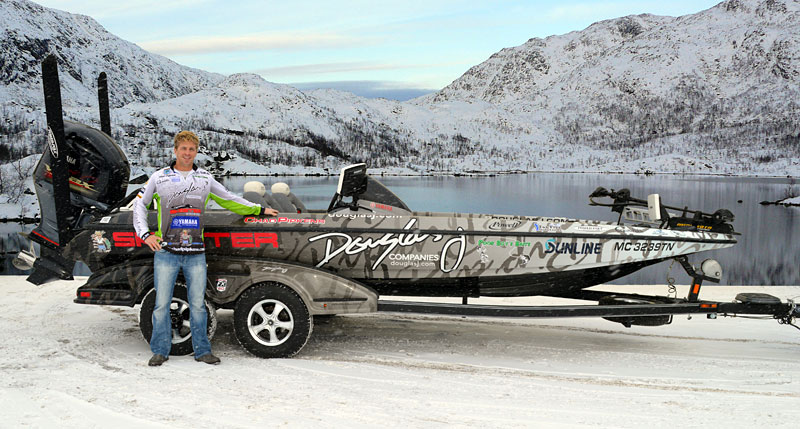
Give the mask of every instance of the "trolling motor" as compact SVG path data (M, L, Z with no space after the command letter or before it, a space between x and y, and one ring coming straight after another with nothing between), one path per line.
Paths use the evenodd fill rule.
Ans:
M42 62L42 77L48 128L45 149L33 173L33 179L41 213L41 222L27 237L40 245L40 255L37 260L32 251L22 251L14 262L16 266L33 270L27 281L38 285L57 279L72 279L74 261L63 256L63 251L73 235L73 231L85 225L92 217L105 214L125 197L130 173L130 166L124 153L111 137L110 118L106 75L102 72L98 79L98 93L102 131L83 124L63 120L61 97L56 58L52 53Z
M620 224L623 216L630 220L653 224L675 230L681 230L713 232L736 234L731 223L735 218L732 212L727 209L720 209L712 213L706 213L699 210L690 210L686 207L681 208L661 204L660 197L657 193L649 195L647 200L638 199L631 196L630 190L626 188L615 191L599 187L589 195L590 205L610 207L612 211L620 214L618 221ZM612 198L613 203L598 203L595 198ZM667 209L680 211L680 215L671 214ZM639 207L648 208L644 211Z

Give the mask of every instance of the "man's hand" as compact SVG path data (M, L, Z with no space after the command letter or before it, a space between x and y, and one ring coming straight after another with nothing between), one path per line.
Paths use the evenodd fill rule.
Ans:
M274 209L268 208L263 208L263 215L272 216L276 216L278 213L278 211Z
M162 238L156 235L152 234L151 233L144 241L145 244L154 252L161 250L161 244Z

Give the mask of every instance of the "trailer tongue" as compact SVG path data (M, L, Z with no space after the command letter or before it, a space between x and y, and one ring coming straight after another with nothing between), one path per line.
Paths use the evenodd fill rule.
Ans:
M800 316L800 308L791 298L784 303L777 297L764 293L744 292L737 294L734 300L729 302L698 300L701 284L695 274L695 283L691 286L687 298L680 298L665 296L630 294L585 290L581 292L580 299L596 300L599 305L553 305L531 306L489 305L468 304L468 299L464 298L461 304L382 300L378 300L378 311L389 312L431 314L457 316L520 318L556 318L601 317L607 320L620 323L629 328L634 325L643 326L658 326L672 323L673 315L684 315L703 314L710 319L721 317L754 316L771 317L779 323L800 329L795 323L795 319Z
M657 296L626 294L610 294L605 296L600 305L564 305L526 306L455 304L378 300L378 311L390 312L430 314L461 316L539 318L602 317L622 324L627 327L634 325L647 326L669 324L673 315L705 314L710 319L742 315L758 315L771 316L781 324L787 324L800 329L793 321L800 315L800 311L792 300L786 303L776 297L761 293L739 293L733 302L699 301L694 303L684 299L673 299ZM612 305L602 305L604 301L617 303Z

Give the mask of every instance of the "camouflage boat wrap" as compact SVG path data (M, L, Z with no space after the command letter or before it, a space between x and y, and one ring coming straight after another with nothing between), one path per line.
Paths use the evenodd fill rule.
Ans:
M736 243L735 235L700 231L686 231L621 225L616 223L559 218L419 212L361 202L370 209L344 209L328 213L282 214L276 217L235 215L228 212L211 210L207 212L205 243L209 265L209 297L219 305L235 300L240 290L258 280L244 280L274 264L277 271L305 268L318 275L329 274L369 286L379 294L445 296L516 296L561 293L584 288L626 275L647 265L678 256L728 247ZM70 244L66 256L85 262L96 273L91 279L99 278L109 266L134 266L144 259L143 269L151 262L152 254L133 231L130 212L122 211L90 223ZM140 296L147 287L142 285L142 275L124 275L135 295ZM155 227L155 214L149 222Z

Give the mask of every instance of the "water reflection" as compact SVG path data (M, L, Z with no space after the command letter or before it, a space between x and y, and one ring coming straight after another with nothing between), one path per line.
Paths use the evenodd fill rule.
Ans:
M800 285L800 251L798 221L800 209L777 206L762 206L758 203L765 200L773 201L784 197L790 180L780 178L753 178L663 175L652 176L608 174L530 174L487 177L404 177L388 176L378 178L399 196L412 210L562 217L616 221L619 216L606 208L588 206L588 196L598 185L610 189L629 188L634 196L645 198L648 193L660 193L663 204L710 212L723 208L731 210L736 217L734 228L743 235L735 247L696 255L691 261L697 264L706 258L716 258L723 267L723 285ZM268 186L277 181L285 181L309 208L326 209L335 190L338 178L334 177L260 177ZM625 284L665 284L669 262L649 267L615 282ZM231 189L240 192L246 182L254 178L225 178L224 183ZM670 274L684 284L690 280L676 264Z
M702 254L691 258L696 264L708 257L717 259L723 266L723 284L740 285L800 285L800 252L798 222L800 209L777 206L759 206L759 201L783 198L789 183L787 179L734 178L726 177L613 175L591 174L530 174L489 177L401 177L389 176L379 178L414 210L427 211L487 213L515 215L532 215L616 221L618 215L605 208L588 206L588 196L598 185L612 189L629 188L634 196L644 198L649 193L660 193L664 204L709 212L722 208L730 209L737 216L733 226L742 234L739 244L732 248ZM338 177L231 177L220 180L231 190L241 194L244 184L251 180L262 180L268 188L277 181L287 182L308 208L326 209L333 195ZM627 284L665 284L669 262L650 267L616 282ZM686 283L690 280L676 264L671 273L679 283ZM16 246L9 240L9 229L0 229L4 245ZM5 260L5 273L14 272L10 260Z

